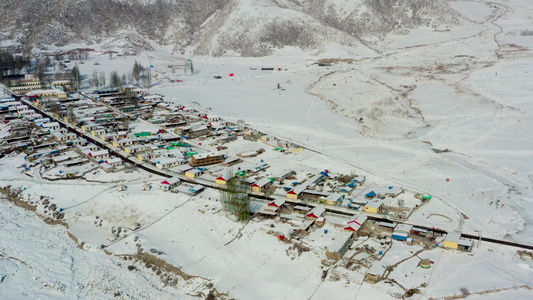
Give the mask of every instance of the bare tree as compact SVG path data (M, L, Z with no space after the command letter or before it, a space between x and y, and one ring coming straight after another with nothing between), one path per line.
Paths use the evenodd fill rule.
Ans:
M94 86L99 87L100 85L99 77L97 72L96 71L92 73L92 86Z
M57 115L59 115L60 114L62 110L60 104L58 102L54 101L49 101L47 105L47 110Z
M248 185L239 178L235 177L231 170L228 174L229 181L228 179L226 185L226 190L221 190L221 201L223 208L230 211L236 215L239 220L245 222L249 220L250 214L250 201L248 191Z
M43 82L45 78L46 67L44 62L41 59L37 58L36 57L35 63L37 76L39 80L39 81Z
M144 86L147 88L150 88L152 80L151 76L151 72L150 68L146 68L144 72L143 79Z
M105 72L100 72L99 81L100 85L101 84L104 88L106 84L106 77Z
M68 113L67 114L68 118L72 123L77 124L78 120L78 118L74 112L73 108L71 105L68 109Z

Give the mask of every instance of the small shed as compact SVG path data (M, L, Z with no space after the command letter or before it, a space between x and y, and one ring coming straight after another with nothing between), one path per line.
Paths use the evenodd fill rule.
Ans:
M132 222L128 227L130 230L134 231L140 228L141 226L141 224L136 222Z
M222 176L220 176L215 179L216 184L225 185L226 185L227 180Z
M453 232L449 232L451 233L448 233L444 242L444 248L456 249L458 248L458 244L460 237L460 233Z
M334 194L329 194L325 199L326 203L329 205L335 205L338 203L342 203L345 197L345 195L333 193Z
M306 215L307 218L314 218L316 219L324 215L325 211L325 208L321 206L316 206L308 213Z
M402 224L398 224L395 228L395 232L407 233L409 234L413 228L413 226L408 224L406 224L400 223Z
M181 182L179 178L177 178L171 177L173 178L169 178L163 181L159 184L159 189L169 191L175 187L181 183L179 182Z
M367 198L371 199L377 196L376 192L375 191L371 191L365 194L366 199Z
M377 214L381 209L383 205L383 201L379 199L376 199L369 202L365 205L365 212Z
M189 188L188 191L193 194L197 194L204 190L204 186L200 185L196 185L196 186Z
M349 248L353 241L351 238L351 234L349 233L343 233L338 236L337 236L335 241L329 246L327 248L326 255L327 257L337 261L341 259L343 259L342 258Z
M375 283L379 282L382 278L385 268L380 261L376 261L372 266L367 273L364 280L374 284Z
M263 178L251 185L251 190L254 192L265 192L271 184L271 181L267 178Z
M355 216L349 221L348 221L346 227L345 225L344 230L347 230L356 232L363 226L367 219L367 216L364 214L360 214L356 216Z
M117 240L119 236L118 234L112 234L108 236L107 240L111 242L113 242Z
M280 207L284 204L285 204L286 201L283 199L277 199L273 201L268 204L268 206L279 208Z
M119 157L115 157L113 158L108 158L106 161L106 163L114 167L121 165L122 165L123 162L122 159L118 158Z
M428 230L424 228L417 227L413 227L411 230L412 233L415 234L423 236L426 236L428 234Z
M408 233L398 232L394 231L396 232L393 232L392 237L394 239L403 241L407 241L408 237Z
M430 260L428 259L423 259L419 262L419 266L422 268L427 269L431 268L431 264L432 264Z
M191 178L195 178L201 176L203 173L203 171L199 169L193 169L185 172L185 176Z
M461 234L456 232L452 232L447 234L447 236L444 242L444 248L455 249L466 251L471 251L473 243L473 241L469 239L463 239L461 238Z

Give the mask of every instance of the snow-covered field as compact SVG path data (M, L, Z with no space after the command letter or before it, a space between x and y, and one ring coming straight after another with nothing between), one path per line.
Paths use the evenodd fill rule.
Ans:
M16 206L2 198L0 202L0 235L2 241L0 245L0 299L147 299L151 298L164 299L190 299L194 298L186 293L194 293L200 289L193 285L189 285L184 282L179 284L178 288L164 287L158 277L144 271L128 271L127 267L133 263L114 256L110 256L101 251L79 249L78 244L69 238L67 229L61 226L51 226L46 224L32 212Z
M173 74L167 66L184 59L163 48L135 57L116 57L111 60L107 55L93 55L80 67L82 74L116 71L120 74L130 72L135 59L146 66L153 65L154 84L149 91L163 93L166 101L194 107L233 121L241 120L262 131L314 149L285 157L267 153L259 157L273 165L272 174L287 167L309 172L326 169L339 173L355 172L367 176L367 182L379 185L399 185L414 192L429 193L434 198L411 216L410 223L472 233L481 230L483 235L533 245L533 105L531 101L533 73L533 36L520 36L520 30L533 29L531 1L455 1L449 5L477 25L452 32L444 28L415 30L408 34L391 36L379 46L383 53L348 63L339 63L329 67L313 65L317 58L290 47L264 58L193 58L196 75L184 75L180 69ZM115 291L132 298L181 298L207 289L198 287L210 282L220 291L238 299L323 299L335 294L337 299L383 299L397 297L405 291L395 285L382 282L375 285L363 281L365 269L356 271L337 266L325 281L321 280L323 251L311 251L298 255L288 253L290 246L277 240L277 233L289 233L289 225L255 220L245 226L236 222L221 209L217 192L207 191L196 197L158 191L140 191L144 182L156 184L161 178L143 173L88 174L87 181L80 180L51 182L39 179L38 170L31 169L32 179L15 168L25 163L22 156L1 159L0 185L27 188L22 194L33 199L45 194L65 210L70 232L86 243L85 250L77 249L62 227L50 227L28 212L1 201L0 255L0 291L0 298L15 299L21 295L31 298L112 298ZM463 286L474 294L466 299L533 299L532 290L516 287L533 284L533 262L518 257L514 248L483 243L470 255L437 248L417 255L435 261L430 271L417 267L418 257L413 257L398 265L389 276L405 288L419 288L422 293L413 295L415 299L442 298L460 294ZM145 250L153 248L164 252L160 257L191 275L206 278L184 283L178 288L162 287L161 281L148 270L127 271L124 261L95 249L103 243L114 254L136 253L138 242ZM389 265L411 256L421 248L395 243L379 263ZM106 240L112 227L127 226L132 222L144 224L142 229L112 243ZM256 148L240 141L228 151L231 155ZM324 234L313 232L317 249L326 244ZM115 190L119 180L129 187L124 193ZM261 67L281 68L281 71L261 71ZM52 275L46 269L58 269Z

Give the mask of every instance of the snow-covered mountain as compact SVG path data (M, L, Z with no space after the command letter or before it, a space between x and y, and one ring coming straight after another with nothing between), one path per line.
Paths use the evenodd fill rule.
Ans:
M362 49L374 48L379 40L389 33L405 33L420 26L438 28L442 26L448 27L469 22L449 7L447 2L415 0L392 1L372 0L200 0L134 0L130 1L116 0L5 0L0 5L3 15L8 16L0 25L0 35L3 45L13 44L22 46L24 51L34 48L46 49L51 46L66 46L72 44L87 44L116 45L118 40L124 41L121 46L135 50L150 50L150 41L163 45L170 45L178 53L190 52L199 55L221 56L225 55L262 56L271 54L277 49L287 46L293 46L312 53L324 53L331 47L343 46L349 52L357 52Z

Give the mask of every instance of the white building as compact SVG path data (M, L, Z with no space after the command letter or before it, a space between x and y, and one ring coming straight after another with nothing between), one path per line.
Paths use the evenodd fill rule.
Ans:
M182 181L178 178L176 178L172 177L165 180L160 183L159 184L159 189L167 191L169 191L180 184L181 182Z

